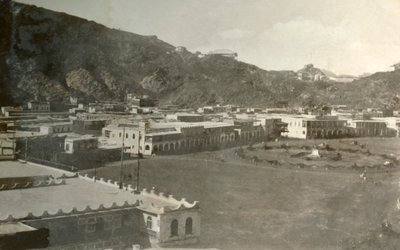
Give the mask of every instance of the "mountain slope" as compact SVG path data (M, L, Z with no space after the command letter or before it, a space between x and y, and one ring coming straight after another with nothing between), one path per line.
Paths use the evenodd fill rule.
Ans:
M122 101L127 93L144 94L160 99L160 103L171 103L194 107L200 105L215 104L264 105L287 99L293 104L301 104L303 100L312 96L321 101L335 103L349 103L357 105L364 102L350 83L305 82L297 80L295 71L268 71L233 59L215 55L201 57L185 50L180 50L154 36L143 36L109 28L91 21L33 6L16 3L12 3L8 11L1 12L0 21L6 28L1 30L5 38L0 45L2 59L0 63L1 71L1 95L9 98L0 98L0 105L23 102L34 98L67 104L70 96L76 96L85 102L100 101ZM356 81L355 87L362 83ZM386 88L384 93L391 93Z

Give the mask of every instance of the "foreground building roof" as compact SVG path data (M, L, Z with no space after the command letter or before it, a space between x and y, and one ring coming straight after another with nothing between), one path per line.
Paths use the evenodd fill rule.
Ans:
M198 202L190 203L184 199L180 200L174 198L172 195L166 196L162 193L157 193L153 190L149 191L145 189L138 193L134 191L130 185L124 185L123 189L119 189L118 183L110 180L96 179L81 175L36 164L13 161L0 161L0 200L5 202L0 202L0 222L28 219L42 217L53 216L70 215L76 213L82 213L94 211L128 207L137 207L147 211L159 214L184 209L198 208ZM10 180L21 182L9 184ZM26 177L30 177L27 182Z

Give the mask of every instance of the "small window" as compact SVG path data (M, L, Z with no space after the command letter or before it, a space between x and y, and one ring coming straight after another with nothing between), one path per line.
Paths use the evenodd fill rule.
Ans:
M128 138L128 133L126 133L125 136L125 138Z
M152 229L152 217L150 216L148 216L146 222L146 226L148 229Z
M122 133L120 131L119 135L120 139L122 137Z
M132 134L132 139L135 139L135 133Z
M96 222L95 218L89 218L87 222L86 228L86 232L88 233L95 232L96 228Z
M170 228L171 233L171 237L178 236L178 222L175 218L174 220L172 220Z
M186 235L191 234L192 234L192 231L193 221L191 217L190 217L186 219L185 226L185 233Z

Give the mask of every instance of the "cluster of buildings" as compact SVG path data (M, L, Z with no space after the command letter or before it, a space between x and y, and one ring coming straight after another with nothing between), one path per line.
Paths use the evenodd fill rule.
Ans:
M87 105L77 105L64 112L53 112L47 109L49 104L33 102L26 105L35 111L30 111L24 108L14 107L2 107L2 116L0 122L4 137L0 145L0 157L12 156L12 151L16 152L14 140L22 140L27 138L49 136L65 137L63 146L64 154L74 154L78 152L94 150L121 150L125 153L133 155L140 155L178 154L208 150L213 150L259 142L282 136L290 138L307 139L376 136L386 137L393 136L399 136L400 120L397 112L381 110L367 109L362 111L349 109L344 105L335 105L321 113L305 113L300 110L290 110L285 106L271 109L253 108L246 108L233 105L225 105L207 106L196 109L183 109L175 105L168 105L160 106L157 101L148 97L138 97L128 93L125 103L99 103ZM149 112L132 112L132 107L139 109L147 108Z

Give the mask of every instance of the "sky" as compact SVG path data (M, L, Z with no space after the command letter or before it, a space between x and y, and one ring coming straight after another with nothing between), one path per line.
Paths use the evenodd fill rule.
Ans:
M390 70L390 66L400 61L400 0L66 0L18 0L18 1L77 16L100 23L106 26L144 35L155 35L160 39L175 46L184 46L192 52L199 51L205 53L217 49L229 49L238 53L239 60L256 65L267 70L297 70L311 62L317 67L327 69L339 74L348 74L357 75Z

